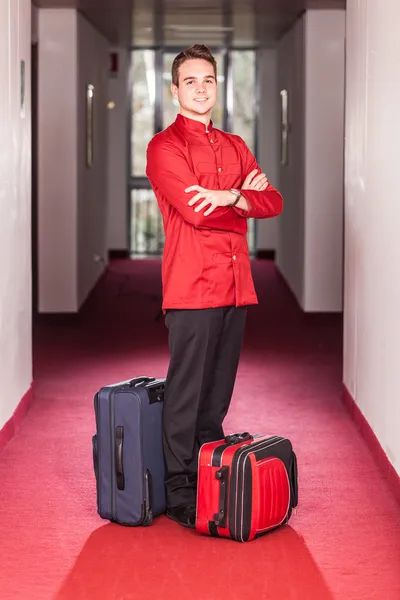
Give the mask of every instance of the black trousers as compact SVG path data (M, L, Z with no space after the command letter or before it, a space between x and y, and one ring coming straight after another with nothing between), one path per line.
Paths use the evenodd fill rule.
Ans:
M194 504L196 499L197 464L200 445L206 442L219 440L224 437L222 424L230 405L242 346L246 318L247 308L230 306L210 309L196 309L168 310L165 320L169 333L170 364L167 375L164 400L163 419L163 442L166 467L166 485L167 503L169 508L185 504Z

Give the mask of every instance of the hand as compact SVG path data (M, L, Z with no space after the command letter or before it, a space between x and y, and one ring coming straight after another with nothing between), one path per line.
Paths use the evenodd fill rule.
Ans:
M268 186L268 181L266 176L263 172L257 175L258 171L257 168L249 173L244 182L241 189L246 190L264 191Z
M199 192L187 203L192 206L202 199L204 200L194 209L197 213L207 206L210 207L204 212L204 216L211 214L217 207L226 206L234 202L234 195L228 190L208 190L198 185L188 187L185 191L187 193L195 191Z

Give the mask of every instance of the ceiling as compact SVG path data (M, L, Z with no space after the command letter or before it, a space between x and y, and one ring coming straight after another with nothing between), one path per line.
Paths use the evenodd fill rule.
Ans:
M33 0L36 6L46 8L76 8L115 45L119 46L165 44L177 47L184 47L192 43L201 42L214 47L228 43L238 47L251 45L264 46L271 46L288 30L302 12L308 8L344 8L346 0Z

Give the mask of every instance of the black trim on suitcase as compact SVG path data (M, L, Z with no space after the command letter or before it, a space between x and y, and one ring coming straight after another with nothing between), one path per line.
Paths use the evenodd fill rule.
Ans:
M291 487L292 507L296 508L298 504L298 476L297 457L294 451L292 451L292 459L291 470L289 479Z
M223 453L226 448L233 445L247 441L254 440L262 435L259 434L252 436L247 432L242 433L229 435L225 437L224 443L214 449L212 456L211 467L220 467Z
M245 460L244 467L244 474L242 480L241 479L243 489L242 493L243 515L243 522L241 523L242 537L243 541L247 541L250 536L251 530L252 506L252 470L250 462Z
M221 445L216 447L213 452L212 457L211 466L214 467L220 467L221 465L222 456L224 451L224 450L230 445L225 443Z
M277 436L272 436L259 442L240 447L236 452L232 460L232 472L230 486L230 498L229 525L230 534L232 538L243 542L247 541L250 535L251 527L251 518L252 496L251 491L252 479L251 464L246 470L246 459L251 452L255 454L257 462L271 455L267 450L272 446L283 441L287 441L292 449L291 443L288 439ZM284 461L287 469L290 466Z
M219 512L214 515L214 522L216 526L222 527L226 528L226 524L228 501L228 496L229 470L229 466L223 466L220 470L216 472L216 479L220 481L220 491L219 508Z
M243 491L243 483L240 474L240 468L243 462L242 457L245 461L247 456L250 452L255 452L266 444L266 442L269 447L272 439L273 441L277 436L272 437L274 438L268 438L255 443L240 447L235 453L232 459L232 473L230 485L230 499L229 522L229 530L231 535L234 539L238 539L236 532L240 530L240 521L242 510L242 498L248 496ZM250 505L250 513L251 511L251 503ZM250 489L250 496L251 494L251 487Z
M211 536L216 537L220 537L218 531L217 525L212 521L209 521L208 524L209 531Z

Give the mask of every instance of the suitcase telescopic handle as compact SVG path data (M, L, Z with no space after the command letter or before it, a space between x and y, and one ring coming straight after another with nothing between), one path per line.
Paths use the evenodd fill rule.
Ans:
M222 527L226 527L226 526L228 495L227 491L229 478L229 466L224 466L216 472L216 479L220 481L219 511L218 513L214 515L214 522L216 526Z
M149 403L152 404L162 402L164 401L165 381L163 380L155 380L147 385L146 388L148 392L149 399Z
M233 445L235 444L253 440L253 436L251 435L247 432L242 432L244 433L239 433L226 436L224 441L228 444Z
M117 486L117 490L124 490L125 485L123 463L123 453L124 433L124 429L121 425L116 428L115 439L115 463Z

